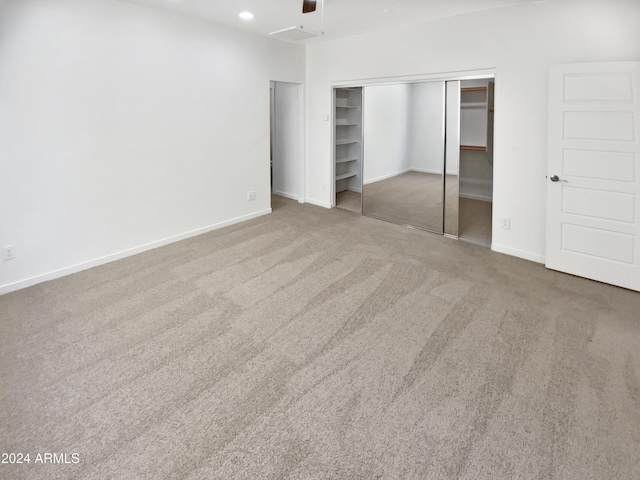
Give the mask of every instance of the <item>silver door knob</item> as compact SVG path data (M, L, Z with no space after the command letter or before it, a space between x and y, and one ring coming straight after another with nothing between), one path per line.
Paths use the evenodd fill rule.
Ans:
M550 177L550 180L553 182L557 182L561 179L556 175L554 175Z

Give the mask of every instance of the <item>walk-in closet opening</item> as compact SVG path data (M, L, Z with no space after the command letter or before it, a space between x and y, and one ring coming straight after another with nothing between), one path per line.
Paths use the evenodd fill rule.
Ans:
M303 196L302 187L304 183L301 178L303 174L302 167L302 139L301 120L302 116L301 107L301 85L292 83L271 81L270 86L270 151L271 193L288 198L299 200Z
M481 79L460 81L460 148L459 164L460 168L459 185L459 207L458 234L459 238L474 243L487 246L491 245L493 186L493 147L494 83L493 79Z
M493 114L494 80L489 74L472 78L430 79L349 86L336 86L333 90L333 143L335 206L346 210L487 246L491 245L493 182Z

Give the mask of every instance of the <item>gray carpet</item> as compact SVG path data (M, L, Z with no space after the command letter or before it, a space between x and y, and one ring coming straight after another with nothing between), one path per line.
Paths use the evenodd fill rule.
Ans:
M355 213L361 213L362 209L362 204L361 193L347 190L336 193L336 208L338 208L349 211Z
M459 200L459 238L468 241L485 246L491 246L492 238L492 202L461 197Z
M364 214L401 224L414 226L434 232L442 233L445 225L449 234L457 235L458 213L458 181L457 176L447 175L446 208L443 208L443 175L411 171L399 175L372 183L363 186L362 210Z
M441 175L410 171L393 177L363 185L363 191L362 210L364 214L406 225L411 225L431 231L441 233L443 229L443 176Z
M2 335L0 339L0 443L2 452L78 454L79 464L0 465L1 479L156 479L640 479L640 294L547 270L543 266L495 253L481 247L343 211L328 210L275 197L273 214L44 284L0 297Z

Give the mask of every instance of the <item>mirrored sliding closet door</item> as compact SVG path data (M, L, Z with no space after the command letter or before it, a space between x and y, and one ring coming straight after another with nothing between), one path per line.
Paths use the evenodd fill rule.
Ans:
M334 89L335 123L334 143L336 206L376 218L462 239L477 244L489 246L491 241L493 159L493 78L488 77L469 80L442 80L379 84Z
M443 233L444 214L443 209L445 143L444 139L445 103L445 82L426 82L365 87L364 106L364 123L363 214L393 222L412 226L438 233Z

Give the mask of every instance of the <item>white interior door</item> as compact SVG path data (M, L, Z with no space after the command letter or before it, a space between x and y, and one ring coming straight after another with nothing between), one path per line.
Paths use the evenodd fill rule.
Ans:
M550 71L549 148L548 161L546 267L553 269L640 291L640 99L640 62L557 65Z

